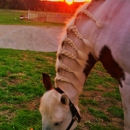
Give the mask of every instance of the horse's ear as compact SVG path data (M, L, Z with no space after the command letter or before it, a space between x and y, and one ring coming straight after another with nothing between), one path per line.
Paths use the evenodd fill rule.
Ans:
M62 104L67 105L69 105L69 101L70 103L68 96L67 95L63 93L61 96L61 100L60 100Z
M52 89L53 88L51 82L51 80L48 74L42 73L42 80L45 87L47 91Z

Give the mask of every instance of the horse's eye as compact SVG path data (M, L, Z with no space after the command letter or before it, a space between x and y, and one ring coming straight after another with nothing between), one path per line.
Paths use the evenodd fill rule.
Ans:
M53 124L56 126L58 126L62 124L64 122L62 121L61 122L57 122Z

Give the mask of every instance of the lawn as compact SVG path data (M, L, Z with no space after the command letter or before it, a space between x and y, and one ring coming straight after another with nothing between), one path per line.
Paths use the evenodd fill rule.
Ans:
M0 130L27 130L27 128L31 128L32 127L36 130L40 130L41 128L41 117L38 110L40 99L40 98L43 94L45 91L43 88L41 77L41 72L45 72L49 73L53 78L55 74L54 62L55 64L55 53L44 53L38 52L24 51L20 51L7 49L0 49L0 102Z
M64 24L57 23L53 23L41 22L29 20L28 19L20 20L20 16L22 15L24 16L28 16L28 11L24 11L14 10L0 10L0 24L9 25L24 25L39 26L43 26L50 25L57 26L61 25L60 26Z
M43 94L45 90L42 84L42 80L41 76L42 72L46 72L50 75L53 82L54 82L55 72L55 65L56 53L49 53L28 51L24 51L8 49L0 49L0 108L0 130L29 130L31 127L35 130L41 130L42 125L41 124L41 116L38 109L39 108L40 98ZM82 119L76 130L123 130L123 114L121 102L121 99L118 88L118 83L112 78L108 75L99 62L93 69L90 74L87 81L84 86L84 90L81 94L79 98L79 107L80 105Z

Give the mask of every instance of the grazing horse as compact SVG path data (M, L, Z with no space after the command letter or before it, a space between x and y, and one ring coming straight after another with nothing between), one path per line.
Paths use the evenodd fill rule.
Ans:
M65 29L61 43L59 46L57 53L56 68L55 87L53 88L49 77L47 74L43 74L43 82L45 86L48 91L43 95L41 99L40 110L42 117L42 130L74 130L80 120L80 112L78 106L78 97L82 90L85 81L94 65L97 61L100 61L109 74L119 82L119 87L122 99L123 108L124 112L124 130L130 130L130 58L130 0L92 0L92 2L88 4L84 4L75 14L73 18L70 20Z

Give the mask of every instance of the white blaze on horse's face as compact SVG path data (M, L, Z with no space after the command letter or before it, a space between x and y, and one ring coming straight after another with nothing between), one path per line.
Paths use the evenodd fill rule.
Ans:
M42 114L42 130L66 130L71 121L72 117L69 106L69 100L67 96L65 95L67 94L59 94L58 92L53 89L54 90L50 90L43 95L41 99L40 110L41 116ZM77 126L77 122L75 122L71 128L71 130L72 130Z

